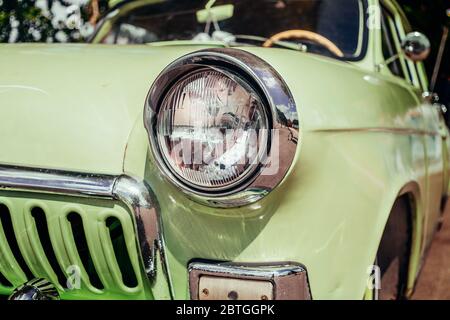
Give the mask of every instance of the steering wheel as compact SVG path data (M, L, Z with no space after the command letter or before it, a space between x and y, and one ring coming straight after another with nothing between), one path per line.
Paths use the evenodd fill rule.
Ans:
M272 47L275 42L287 39L297 38L298 39L305 39L316 43L324 47L335 55L340 58L344 57L344 53L330 40L323 36L317 33L305 30L297 29L289 30L278 33L274 35L263 44L263 47Z

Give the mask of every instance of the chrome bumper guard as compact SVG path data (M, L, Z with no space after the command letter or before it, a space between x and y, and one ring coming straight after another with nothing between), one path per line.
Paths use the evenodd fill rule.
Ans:
M241 299L264 300L312 300L306 269L302 265L294 263L252 264L235 264L227 263L221 264L199 263L191 263L189 266L189 282L191 299L196 300L207 300L224 299L237 300Z

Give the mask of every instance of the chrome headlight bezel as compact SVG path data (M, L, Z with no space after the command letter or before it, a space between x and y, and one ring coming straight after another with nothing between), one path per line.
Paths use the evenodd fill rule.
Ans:
M269 64L252 54L241 50L240 49L213 49L198 51L179 58L164 69L154 82L147 96L144 114L144 122L149 138L151 151L158 167L169 182L173 184L190 197L195 200L211 206L220 207L236 207L246 205L260 200L276 187L285 177L294 159L298 138L298 116L296 107L293 97L283 79ZM267 144L265 152L266 158L262 158L250 176L246 177L230 187L205 190L183 180L170 168L159 146L157 131L158 116L162 102L172 87L182 78L191 73L206 68L221 72L242 82L249 85L258 95L265 107L269 126ZM290 131L289 135L296 135L297 139L290 141L296 145L279 155L284 158L278 160L276 173L269 176L264 175L269 165L268 161L275 153L279 153L280 142L277 138L276 130L282 128ZM286 110L288 110L290 121L283 121L279 118L286 118Z

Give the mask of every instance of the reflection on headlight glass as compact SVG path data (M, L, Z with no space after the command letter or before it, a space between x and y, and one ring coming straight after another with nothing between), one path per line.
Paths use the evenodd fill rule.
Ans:
M208 189L218 189L232 186L254 173L266 149L268 136L268 121L263 104L257 94L247 84L224 73L210 69L203 69L185 77L172 87L163 100L158 117L157 132L159 146L168 165L172 171L187 183L199 188Z

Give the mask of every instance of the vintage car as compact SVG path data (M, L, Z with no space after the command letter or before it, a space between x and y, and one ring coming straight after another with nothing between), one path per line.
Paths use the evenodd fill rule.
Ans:
M118 2L103 18L89 44L28 44L0 45L0 293L13 299L248 299L398 299L410 297L428 248L439 223L449 188L449 134L440 108L429 90L423 62L431 49L427 37L411 29L398 4L392 0L219 0L215 1L143 0Z

